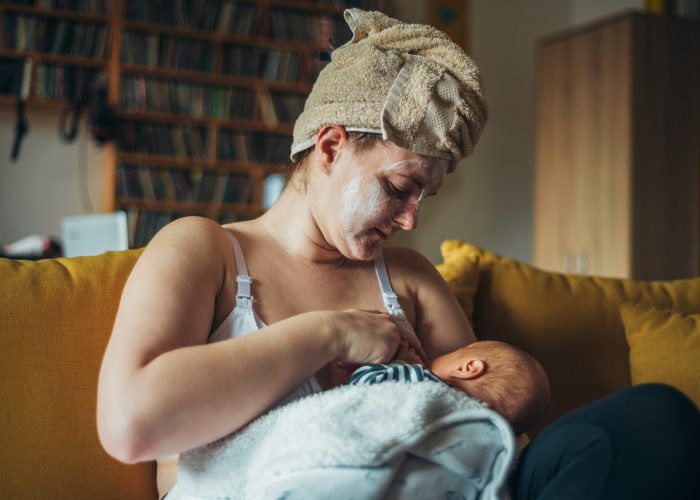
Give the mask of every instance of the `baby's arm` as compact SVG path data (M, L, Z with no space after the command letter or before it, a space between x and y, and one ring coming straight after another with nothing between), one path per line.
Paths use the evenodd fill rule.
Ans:
M440 380L428 370L418 354L408 341L404 340L400 343L397 353L394 358L387 364L369 364L359 367L352 375L348 383L349 385L364 384L372 384L381 383L386 381L407 382L420 382L424 380L432 380L438 383ZM416 370L415 365L423 366L423 370Z

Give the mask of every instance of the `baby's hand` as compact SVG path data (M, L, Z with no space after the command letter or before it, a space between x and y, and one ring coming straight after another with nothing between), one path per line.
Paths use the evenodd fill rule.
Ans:
M402 340L397 353L395 359L411 364L419 364L423 366L425 365L415 350L406 340Z

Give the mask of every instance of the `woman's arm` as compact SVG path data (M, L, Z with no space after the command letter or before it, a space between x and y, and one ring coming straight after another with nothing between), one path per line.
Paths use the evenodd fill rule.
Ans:
M337 344L319 314L301 315L268 327L259 335L249 335L238 339L205 345L213 322L215 305L223 288L225 277L231 275L224 251L230 251L230 241L223 230L210 220L190 218L173 223L156 236L138 261L125 286L112 334L102 365L98 390L98 428L101 441L108 452L124 462L140 461L188 449L216 439L244 425L336 356Z
M400 339L399 329L387 315L356 311L303 313L266 327L253 334L206 345L226 277L235 276L229 237L219 225L205 219L186 218L169 225L154 238L142 255L127 281L101 369L98 390L98 428L100 439L107 452L123 462L132 463L187 450L227 435L255 418L334 358L360 362L386 361L394 354Z
M472 327L457 300L432 263L419 253L406 248L396 247L388 247L385 251L388 269L393 282L397 281L406 287L406 291L413 300L415 309L415 330L427 355L431 359L476 341Z

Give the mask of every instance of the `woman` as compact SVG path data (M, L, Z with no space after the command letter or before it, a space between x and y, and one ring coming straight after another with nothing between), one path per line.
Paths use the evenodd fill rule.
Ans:
M436 192L460 159L470 154L487 118L478 71L472 61L442 33L426 26L404 24L378 13L349 9L345 16L353 32L352 40L332 53L332 61L322 72L295 127L292 154L295 169L289 187L270 210L259 219L222 226L201 218L184 218L161 230L147 247L128 279L102 367L98 392L98 430L105 450L127 464L162 457L206 444L235 431L280 402L347 382L346 365L385 362L392 358L403 338L430 360L475 340L467 319L433 266L415 251L381 247L396 231L416 228L419 205ZM558 474L562 463L536 452L552 447L536 440L515 476L514 490L535 496ZM677 397L675 405L687 413L685 401ZM662 426L667 430L679 420L675 416ZM525 467L536 461L536 471Z

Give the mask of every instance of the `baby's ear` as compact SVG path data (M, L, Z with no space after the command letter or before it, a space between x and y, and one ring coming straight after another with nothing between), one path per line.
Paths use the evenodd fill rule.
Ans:
M462 360L458 366L450 372L450 376L456 379L465 380L469 380L477 378L484 374L486 371L486 363L480 359L474 358Z

